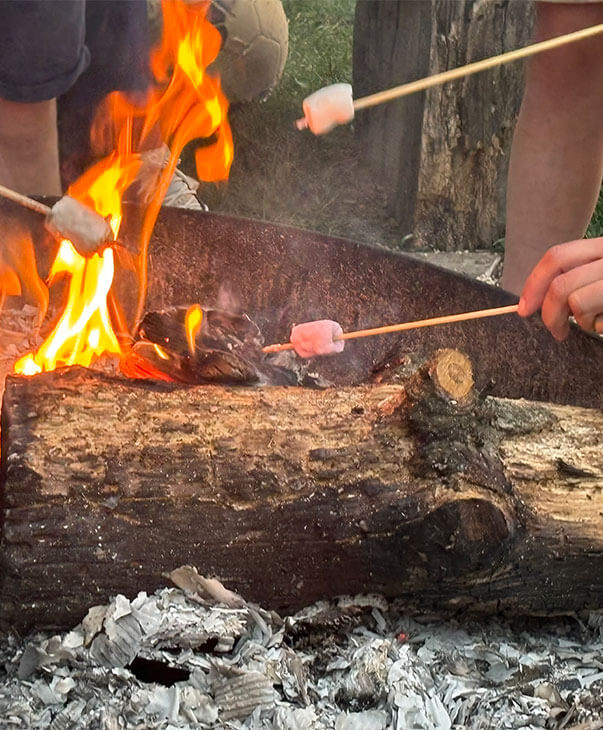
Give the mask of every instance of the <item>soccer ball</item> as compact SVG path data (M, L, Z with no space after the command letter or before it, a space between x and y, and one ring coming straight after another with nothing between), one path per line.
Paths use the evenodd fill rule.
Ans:
M208 18L222 35L223 44L219 54L211 69L219 73L224 91L231 103L265 99L281 78L288 53L288 23L281 0L211 0Z

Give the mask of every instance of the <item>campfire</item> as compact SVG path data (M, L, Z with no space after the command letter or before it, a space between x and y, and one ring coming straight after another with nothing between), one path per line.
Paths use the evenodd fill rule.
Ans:
M508 294L392 252L275 225L190 211L160 209L163 196L185 144L200 137L196 170L203 181L225 180L234 155L220 81L206 71L220 49L220 34L205 20L203 4L165 2L164 35L151 60L155 85L144 102L113 93L102 105L92 133L100 160L71 187L68 194L109 221L114 240L85 255L67 238L54 245L46 281L40 274L49 240L36 213L23 213L5 228L8 244L0 266L2 299L24 292L34 301L21 315L44 333L25 354L13 343L2 409L0 617L6 633L0 645L4 668L0 714L16 727L156 727L339 728L566 727L597 719L601 701L600 614L603 579L600 342L577 330L560 346L536 322L504 317L352 342L337 356L305 362L289 351L270 355L264 345L287 342L292 324L331 317L348 332L459 311L513 306ZM15 334L20 325L8 309L4 334ZM535 617L573 616L536 625Z
M98 152L110 146L112 150L70 187L68 196L89 206L109 221L115 239L119 240L123 195L135 184L145 192L138 197L146 202L137 250L134 256L125 256L109 246L90 256L81 255L69 240L62 240L48 277L49 285L61 277L68 277L68 291L65 305L56 325L40 347L16 361L14 372L29 375L71 365L91 366L101 357L124 357L128 351L128 327L121 305L112 291L116 265L129 259L138 274L139 292L135 321L140 319L146 291L148 244L164 196L184 146L192 140L202 138L208 142L196 151L197 172L202 181L226 180L233 156L233 143L227 116L228 105L217 78L205 71L220 51L221 35L205 17L207 5L189 5L183 2L167 2L164 7L164 31L160 45L152 53L151 66L155 82L145 101L138 104L120 92L112 93L100 109L92 132L93 146ZM158 147L169 151L159 167L149 166L144 159ZM3 292L14 294L18 274L7 267Z

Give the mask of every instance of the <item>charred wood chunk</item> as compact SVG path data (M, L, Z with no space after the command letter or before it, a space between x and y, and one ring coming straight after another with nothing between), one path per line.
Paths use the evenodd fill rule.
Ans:
M147 313L139 326L134 343L120 363L121 371L129 377L157 379L192 384L303 385L313 387L328 387L328 383L321 378L308 372L307 365L294 354L289 352L268 356L262 351L263 339L257 325L245 314L237 314L218 309L192 305Z

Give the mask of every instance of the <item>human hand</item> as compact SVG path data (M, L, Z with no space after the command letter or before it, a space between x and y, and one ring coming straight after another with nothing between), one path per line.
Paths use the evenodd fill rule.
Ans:
M540 308L543 322L557 340L564 340L569 333L569 316L573 315L578 323L584 330L603 334L603 237L577 240L552 247L534 268L524 286L520 299L518 313L522 316L529 316Z
M299 121L304 124L316 135L325 134L338 125L348 123L354 119L354 110L351 84L339 83L322 88L305 98L303 102L304 119Z
M319 320L296 325L291 330L290 341L299 357L308 358L320 355L329 355L343 352L345 341L333 339L343 334L343 330L337 322L329 320Z

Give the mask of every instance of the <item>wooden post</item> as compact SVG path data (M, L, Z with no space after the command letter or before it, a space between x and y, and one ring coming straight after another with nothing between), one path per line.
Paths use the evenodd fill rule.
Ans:
M506 175L510 146L523 86L523 65L509 64L378 108L358 112L356 127L367 161L386 190L392 213L403 230L413 234L415 244L446 250L473 249L487 246L503 235ZM466 0L451 3L444 0L359 0L356 12L354 47L354 93L357 97L523 46L529 42L532 22L532 4L507 1L495 3Z

